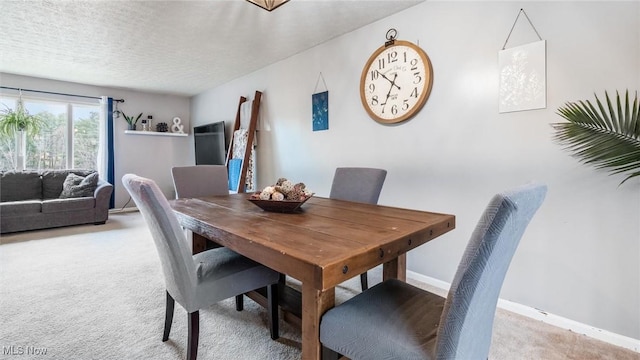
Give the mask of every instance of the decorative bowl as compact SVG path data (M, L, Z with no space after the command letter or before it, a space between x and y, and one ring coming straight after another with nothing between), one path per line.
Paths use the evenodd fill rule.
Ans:
M248 200L257 206L266 211L272 212L291 213L297 212L301 205L305 203L309 199L314 195L307 197L303 200L298 201L288 200L283 200L279 201L273 200L261 200L258 192L258 196L252 195Z

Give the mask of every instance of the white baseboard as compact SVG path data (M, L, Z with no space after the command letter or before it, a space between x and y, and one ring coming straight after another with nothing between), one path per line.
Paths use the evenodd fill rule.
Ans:
M507 300L499 299L497 306L502 309L540 321L567 330L583 335L640 353L640 339L635 339L598 328L537 309ZM450 283L445 282L440 280L411 271L407 271L407 277L412 279L446 291L450 289Z

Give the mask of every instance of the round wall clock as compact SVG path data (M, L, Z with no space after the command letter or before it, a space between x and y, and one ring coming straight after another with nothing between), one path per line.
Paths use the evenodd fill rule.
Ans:
M390 124L404 121L415 115L424 105L431 91L433 79L432 66L427 54L419 47L409 41L394 40L395 36L388 36L392 29L387 34L388 41L371 55L363 69L360 82L360 95L363 106L371 117L378 122Z

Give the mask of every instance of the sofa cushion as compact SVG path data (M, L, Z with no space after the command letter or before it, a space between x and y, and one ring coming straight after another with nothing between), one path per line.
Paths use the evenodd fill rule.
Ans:
M72 169L74 170L47 170L42 173L42 185L43 199L54 199L59 198L63 188L63 184L69 173L73 173L80 176L85 177L90 174L95 172L95 170Z
M80 176L73 173L69 173L63 184L62 192L60 194L59 198L61 199L83 197L93 196L94 193L97 187L98 179L99 181L98 173L93 173L85 177Z
M42 184L40 174L35 171L10 171L6 172L3 172L0 177L0 202L38 199L42 199Z
M31 214L37 214L41 212L41 200L26 200L24 201L9 201L0 203L0 217L21 216Z
M42 212L45 213L62 212L80 210L92 210L95 206L95 199L92 197L77 197L79 198L57 199L50 199L42 201Z

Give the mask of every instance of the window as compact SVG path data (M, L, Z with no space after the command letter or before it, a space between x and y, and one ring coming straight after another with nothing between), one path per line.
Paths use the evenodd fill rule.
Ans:
M99 141L99 106L79 105L72 105L73 143L73 152L72 156L73 162L73 168L92 169L97 169L97 157Z
M97 156L99 136L99 116L100 106L96 103L81 103L30 99L23 96L23 102L26 110L32 115L39 115L45 124L36 136L27 136L26 143L22 150L16 148L16 139L0 134L0 170L21 170L22 166L20 157L24 157L24 168L37 170L52 169L68 169L72 168L97 169ZM3 109L16 109L18 99L15 97L1 96L0 102Z

